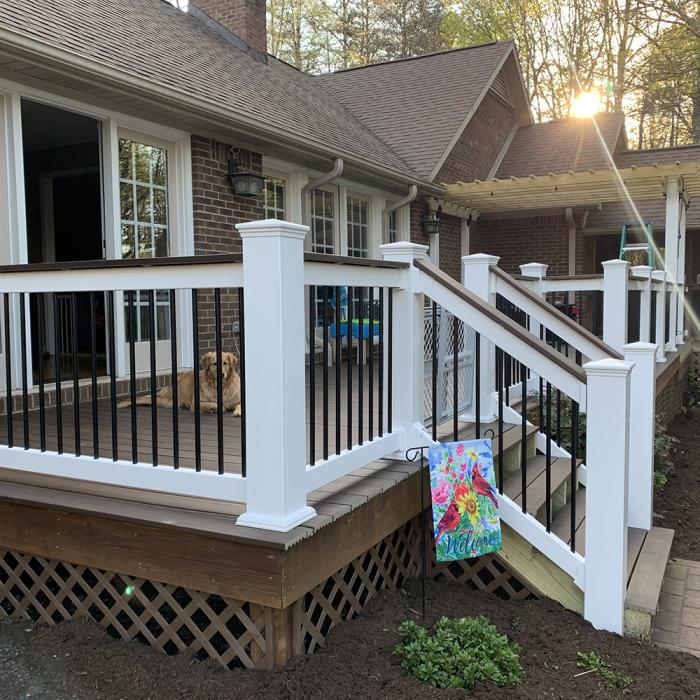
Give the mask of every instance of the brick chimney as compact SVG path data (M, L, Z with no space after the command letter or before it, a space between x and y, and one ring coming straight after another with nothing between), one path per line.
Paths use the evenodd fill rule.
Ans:
M195 0L193 4L220 25L242 39L251 49L262 54L267 55L266 10L266 0Z

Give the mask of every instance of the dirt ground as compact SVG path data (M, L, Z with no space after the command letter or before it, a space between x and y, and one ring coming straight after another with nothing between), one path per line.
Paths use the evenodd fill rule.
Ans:
M402 670L392 652L398 638L396 629L405 618L419 620L420 585L411 581L407 591L383 594L372 602L363 615L334 629L325 647L311 657L296 662L280 671L270 673L239 670L225 672L211 662L202 663L190 657L169 657L137 643L116 641L90 622L66 623L50 628L23 623L0 623L0 697L4 700L24 698L55 700L141 699L316 698L465 698L465 690L440 691L420 683ZM427 589L428 625L442 615L487 615L500 630L522 646L521 657L526 679L520 686L509 690L480 685L469 696L477 698L558 698L565 699L617 697L621 693L602 690L594 673L577 677L576 652L596 651L616 670L633 678L630 698L664 699L697 697L700 686L700 659L594 630L580 617L549 601L507 602L453 583L429 583Z
M661 527L675 529L671 557L700 561L700 408L695 407L687 416L679 415L670 426L670 433L680 440L674 460L675 470L669 477L666 486L655 494L654 513L654 524Z

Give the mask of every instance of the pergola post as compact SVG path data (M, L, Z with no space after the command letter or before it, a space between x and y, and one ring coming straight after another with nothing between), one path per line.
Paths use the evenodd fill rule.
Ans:
M655 332L654 341L657 346L656 357L657 362L666 362L666 345L665 341L666 309L666 273L662 270L654 270L651 275L654 284L658 285L658 289L656 290L655 305L656 310L655 315Z
M643 278L639 301L639 341L646 343L650 342L651 308L651 301L652 297L651 290L651 278L652 268L649 266L644 265L631 267L632 275L638 278Z
M678 290L677 322L676 343L678 346L684 344L685 317L685 269L686 227L686 208L684 199L682 193L679 202L680 209L679 220L679 237L678 268L678 282L680 286Z
M666 280L670 287L668 311L669 337L668 352L676 352L678 314L678 304L679 298L677 286L678 278L679 246L680 214L680 207L681 203L678 180L672 179L667 182L666 193L665 239L664 262L664 270L666 274Z

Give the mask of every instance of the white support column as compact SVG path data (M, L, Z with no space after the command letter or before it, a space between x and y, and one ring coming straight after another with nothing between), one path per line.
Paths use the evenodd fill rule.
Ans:
M500 258L496 256L485 254L474 254L462 258L462 283L470 291L491 305L495 307L496 303L496 295L493 291L493 287L491 269L497 265ZM482 336L480 340L479 411L481 424L495 421L497 407L492 404L493 395L496 389L495 382L495 362L494 345ZM472 401L472 408L465 420L474 421L476 417L476 381L474 381L474 397Z
M642 288L639 299L639 340L646 343L650 342L651 304L651 278L652 268L649 266L635 266L631 268L632 274L636 277L643 277Z
M249 446L247 461L247 511L238 518L237 524L287 532L315 515L315 510L306 504L305 481L306 465L304 285L304 241L309 230L306 226L275 220L237 224L243 242L243 268L245 295L246 397L246 439Z
M424 414L424 295L417 292L418 286L415 281L418 271L412 264L415 259L428 261L428 247L406 241L401 241L380 246L382 259L406 263L410 266L406 273L406 286L393 291L393 379L392 430L402 432L401 449L405 450L416 445L425 444L426 436L423 428Z
M685 273L686 241L686 207L684 199L681 196L680 202L679 235L678 272L677 271L678 281L681 286L678 291L676 344L680 345L684 344L685 328L685 291L686 277Z
M429 236L429 259L431 263L437 267L441 266L440 265L440 249L439 242L440 240L439 233L431 233Z
M666 291L666 283L665 285L666 273L662 270L656 270L652 272L652 280L657 283L661 283L656 295L655 302L655 342L657 346L656 357L656 362L666 362L665 323L666 303L665 305Z
M629 456L628 507L628 526L648 530L652 528L654 450L656 379L656 345L644 341L625 345L624 350L625 361L633 365L630 377L630 433Z
M667 181L666 196L665 239L664 262L664 270L666 274L666 280L671 286L668 313L669 333L668 352L675 352L676 348L678 303L678 295L676 285L678 278L679 242L680 210L683 201L680 199L679 184L677 180Z
M620 352L627 341L628 307L628 274L629 262L617 259L607 261L602 263L604 271L603 329L603 341Z
M587 377L586 508L585 532L586 540L584 617L598 629L605 629L619 634L623 634L627 576L627 542L628 536L627 507L629 432L630 365L620 360L606 359L584 364Z

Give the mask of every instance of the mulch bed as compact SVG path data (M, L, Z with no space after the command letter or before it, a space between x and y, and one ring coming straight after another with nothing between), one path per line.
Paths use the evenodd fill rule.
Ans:
M664 488L656 491L654 501L655 525L676 530L671 553L671 557L700 561L700 408L696 407L685 416L679 415L669 427L669 432L680 440L674 460L675 467Z
M325 647L309 658L297 660L283 670L270 673L239 670L225 672L211 662L200 662L189 656L169 657L137 643L117 641L89 622L64 623L53 628L6 622L0 624L0 698L102 699L133 698L143 699L306 698L467 698L465 691L453 689L441 691L421 683L403 671L392 652L400 623L408 618L420 621L420 585L410 581L406 591L384 594L373 601L359 618L335 628ZM502 633L522 645L521 658L525 674L525 682L513 689L501 689L488 685L477 687L468 697L485 698L604 698L621 696L620 691L603 690L594 672L577 677L576 652L597 652L614 669L633 678L630 698L696 698L700 684L700 659L592 629L581 617L548 600L508 601L452 583L428 583L428 624L432 624L439 616L487 615Z

